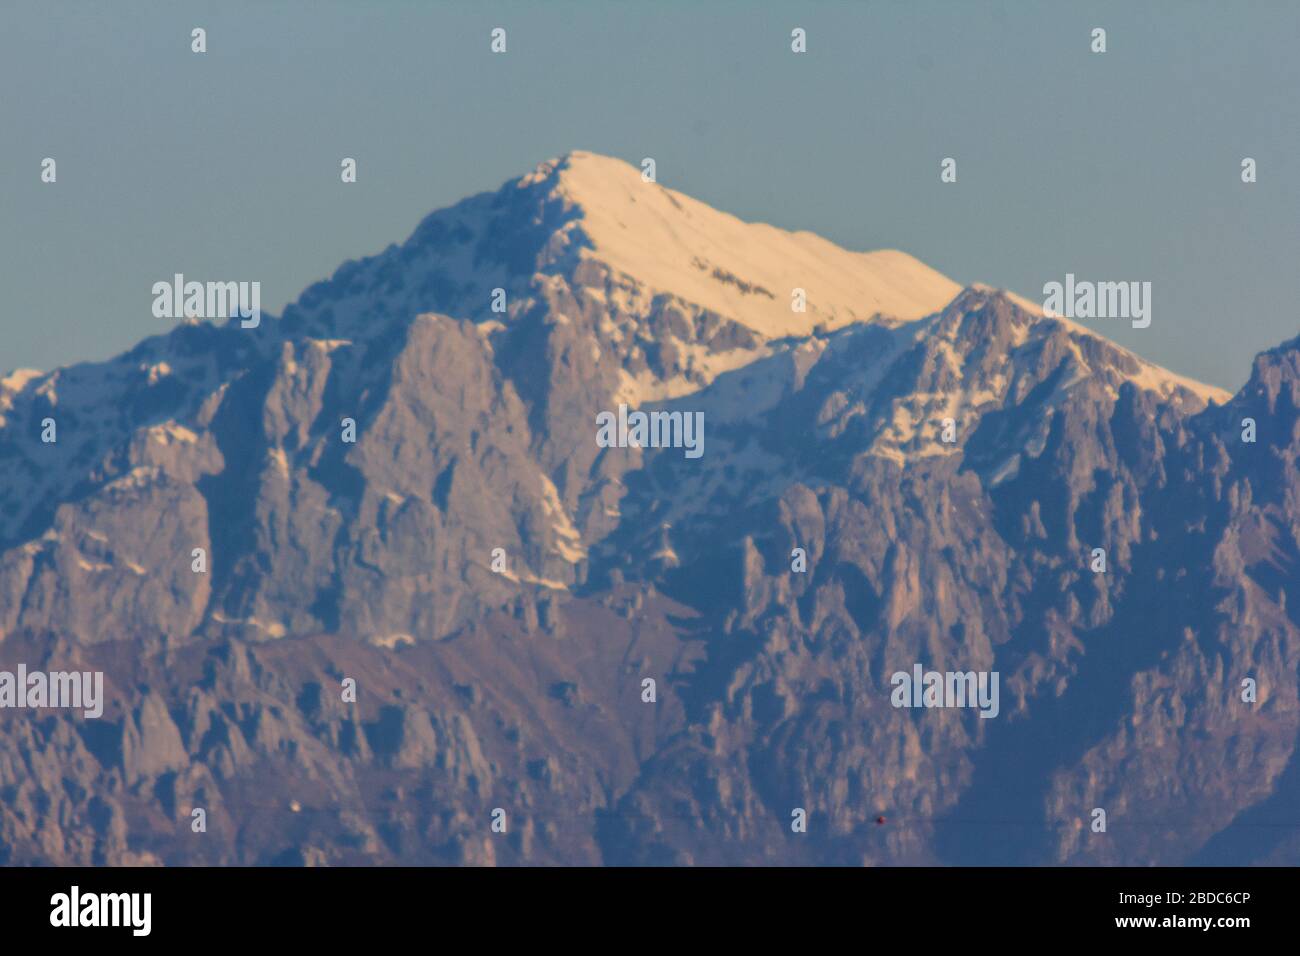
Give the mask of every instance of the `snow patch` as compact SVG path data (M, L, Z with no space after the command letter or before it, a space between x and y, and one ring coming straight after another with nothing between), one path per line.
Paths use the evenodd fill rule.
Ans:
M572 565L586 559L587 551L582 543L581 536L561 502L555 485L546 475L542 475L543 490L542 503L544 512L552 521L552 527L556 534L553 550Z
M173 421L149 427L147 434L150 440L158 442L163 445L180 444L196 444L198 440L198 435L188 428Z

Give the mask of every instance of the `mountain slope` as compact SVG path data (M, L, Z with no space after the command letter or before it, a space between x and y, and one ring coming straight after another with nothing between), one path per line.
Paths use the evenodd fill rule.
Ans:
M1235 397L1181 378L1021 299L983 286L962 289L903 253L849 253L811 235L745 223L650 182L621 161L577 152L425 219L406 243L342 268L260 329L187 323L111 361L5 378L0 395L0 646L15 660L102 667L111 692L101 721L0 712L0 862L840 862L1179 862L1220 859L1234 823L1294 788L1300 595L1296 341L1260 356L1250 383ZM890 675L918 664L937 670L998 670L1003 681L1000 716L890 707ZM619 406L704 416L705 452L597 445L596 416ZM1296 858L1282 833L1252 844L1249 860ZM189 808L212 807L210 840L191 839ZM496 806L517 822L502 840L487 828ZM1112 833L1090 833L1089 812L1106 807ZM808 833L791 833L792 808L810 812ZM1257 703L1239 700L1244 676L1259 683ZM58 442L39 441L44 418L57 420ZM357 702L340 700L343 678L357 679ZM1244 417L1256 419L1259 441L1241 441ZM1093 548L1106 549L1106 573L1092 572Z

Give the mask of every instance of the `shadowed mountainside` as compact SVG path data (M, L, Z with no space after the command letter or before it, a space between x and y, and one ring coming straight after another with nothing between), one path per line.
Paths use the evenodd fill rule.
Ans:
M655 184L621 162L578 152L427 218L406 243L342 268L257 329L189 322L112 360L0 380L0 668L104 670L105 716L0 709L0 863L1088 863L1296 863L1300 609L1300 339L1263 354L1237 396L1184 380L1003 291L958 286L901 252L847 253L814 236L745 223ZM1000 712L894 709L889 676L919 663L929 670L999 672ZM704 416L705 452L597 445L596 415L620 406ZM793 809L808 811L807 833L791 832ZM1107 810L1107 833L1088 828L1096 807ZM40 441L44 419L57 421L57 443ZM493 809L506 810L507 833L491 832ZM191 830L193 808L206 810L207 832ZM1106 550L1106 573L1092 572L1093 549ZM1259 699L1243 702L1242 679L1255 680Z

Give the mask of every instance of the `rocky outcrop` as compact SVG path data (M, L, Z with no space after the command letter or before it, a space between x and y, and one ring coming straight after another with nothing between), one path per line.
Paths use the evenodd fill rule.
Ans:
M1281 822L1299 791L1300 645L1300 339L1259 356L1249 383L1232 398L1175 377L1087 331L986 287L959 290L902 254L855 255L730 218L579 156L429 217L407 243L341 269L259 330L187 324L109 362L5 379L0 401L0 667L102 669L107 706L98 720L63 711L0 709L0 863L839 863L1080 863L1295 862L1298 847ZM892 675L923 669L999 674L998 712L893 707ZM705 417L704 450L599 446L594 418L619 407ZM804 292L816 306L802 325L785 315L789 262L810 259L853 275ZM642 248L618 230L629 221L658 244ZM45 419L57 421L57 442L40 440Z

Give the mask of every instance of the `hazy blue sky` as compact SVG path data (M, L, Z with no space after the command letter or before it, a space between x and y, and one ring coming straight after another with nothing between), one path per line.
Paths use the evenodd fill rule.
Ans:
M1065 277L1151 280L1154 322L1143 331L1116 320L1090 323L1121 343L1178 371L1233 389L1246 380L1252 355L1300 332L1296 289L1300 258L1300 2L1046 2L694 3L140 2L0 1L0 371L106 357L165 327L151 312L151 284L172 275L262 281L263 307L277 313L306 286L342 263L404 239L427 212L522 173L547 158L579 147L632 159L655 156L659 181L744 218L816 231L851 249L900 247L963 283L983 280L1041 300L1043 283ZM361 163L358 185L341 186L338 162L347 155ZM958 184L940 185L939 161L949 155L958 161ZM1259 162L1259 183L1243 186L1238 165L1245 155ZM489 30L508 29L509 53L489 53ZM189 52L193 26L208 29L208 54ZM806 56L788 50L793 26L809 31ZM1106 27L1109 53L1089 53L1089 32ZM58 184L39 182L40 161L57 159Z

